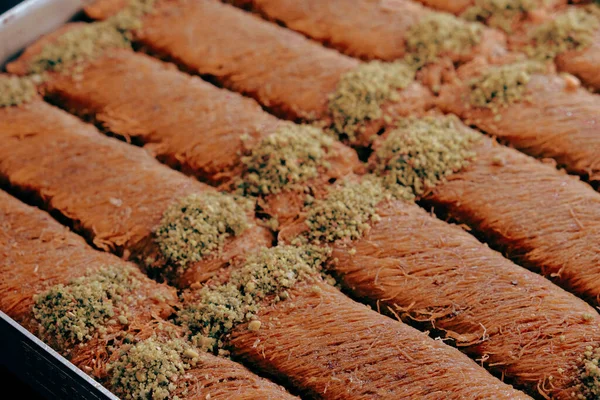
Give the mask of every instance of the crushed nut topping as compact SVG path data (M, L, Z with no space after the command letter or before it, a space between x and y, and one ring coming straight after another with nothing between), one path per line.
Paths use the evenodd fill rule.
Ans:
M408 54L407 59L410 63L419 66L432 62L445 53L459 55L468 54L472 48L480 43L483 30L483 26L478 23L467 22L450 14L432 12L423 17L421 20L410 28L407 34L406 45Z
M258 145L251 149L250 155L245 156L241 159L245 167L245 171L237 184L240 194L257 196L261 195L276 194L288 189L300 189L302 183L319 175L319 170L329 168L326 156L334 141L320 129L314 126L289 123L282 123L274 133L264 138Z
M349 181L344 181L336 187L332 188L326 197L322 199L307 198L305 210L308 210L305 222L309 229L302 236L295 239L294 243L306 242L316 244L321 244L343 240L353 240L361 238L364 234L370 230L371 224L377 222L380 218L375 207L383 200L392 196L384 188L379 179L371 175L366 175L359 182ZM413 199L412 191L407 188L403 188L407 199Z
M139 285L139 281L129 272L121 268L111 267L104 267L99 271L87 276L75 279L65 285L59 284L34 297L33 315L40 324L41 336L55 340L64 345L89 340L97 329L107 324L116 314L124 312L121 303L123 295ZM127 318L121 314L119 317Z
M188 303L187 307L178 313L178 322L187 327L193 336L196 343L202 343L207 351L221 345L219 338L238 324L255 320L262 301L269 295L275 302L287 297L286 290L292 288L298 281L311 279L319 273L321 265L328 255L328 251L312 246L278 246L273 248L263 248L248 256L242 264L232 270L229 280L225 283L205 286L197 293L197 300ZM250 328L252 330L258 326L255 322Z
M395 62L389 63L376 61L362 63L356 68L344 74L341 78L334 93L330 97L328 107L333 120L332 129L336 134L347 137L351 141L356 139L358 133L368 121L375 120L383 117L382 107L386 101L398 101L398 90L404 89L414 80L415 72L413 68L402 62Z
M461 15L461 17L471 21L485 21L487 25L500 29L508 33L513 32L513 24L524 17L527 13L536 9L548 2L548 0L476 0L473 5L464 11Z
M119 359L107 365L107 369L111 376L110 381L113 391L123 399L142 399L163 400L172 397L172 393L178 388L179 377L200 361L201 354L184 340L177 338L167 339L154 336L137 343L123 351Z
M381 177L385 187L392 191L399 186L411 188L415 195L420 196L451 174L456 172L467 166L475 156L471 146L481 137L478 133L469 129L460 129L458 119L453 116L431 116L423 118L407 118L399 121L398 127L389 133L377 146L370 162L370 167L375 174Z
M497 113L501 108L517 102L525 100L526 87L533 73L544 71L544 65L535 62L527 61L495 67L491 67L481 75L468 82L470 90L469 103L474 106L488 108Z
M579 394L574 398L583 399L596 399L600 398L600 369L599 365L600 359L600 347L587 346L584 354L582 358L583 367L580 373L580 378L582 383L579 387Z
M63 71L80 62L98 57L108 49L115 48L130 48L134 30L141 27L141 18L152 11L155 0L131 0L128 6L115 15L104 21L81 24L65 32L54 41L44 46L40 52L33 58L29 67L29 73L41 73L45 71Z
M0 75L0 108L4 107L17 106L31 101L35 96L37 91L34 82L28 77L21 77L6 75Z
M221 251L228 238L238 236L248 228L250 224L244 206L237 201L233 196L221 193L207 191L199 194L193 194L181 199L167 208L158 227L155 231L157 244L165 258L179 267L186 268L190 263L199 261L206 257Z
M528 50L530 55L540 59L552 59L564 52L572 50L583 50L593 44L595 32L600 28L600 7L592 5L588 7L573 7L549 21L537 27L531 32L530 37L532 44Z

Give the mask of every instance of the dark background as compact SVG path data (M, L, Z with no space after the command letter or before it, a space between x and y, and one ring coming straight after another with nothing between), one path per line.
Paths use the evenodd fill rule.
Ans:
M25 384L22 382L15 376L4 366L0 365L0 384L5 390L12 389L11 391L16 391L21 399L35 400L42 399ZM0 0L0 15L22 1L20 0Z
M15 5L21 2L21 0L0 0L0 14L11 8Z

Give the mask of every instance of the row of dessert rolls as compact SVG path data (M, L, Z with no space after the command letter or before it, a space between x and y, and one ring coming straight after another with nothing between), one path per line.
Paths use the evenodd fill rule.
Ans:
M349 299L321 277L320 267L329 252L316 246L270 246L269 234L247 211L247 202L219 192L160 164L143 150L101 135L95 128L35 97L24 103L0 109L2 140L0 151L0 168L3 180L12 191L57 214L97 245L136 260L151 275L160 276L182 289L180 303L169 317L200 351L232 356L246 362L255 369L283 381L303 395L322 398L386 398L404 396L431 398L529 398L492 376L460 352L413 329ZM104 330L92 317L102 312L94 303L85 308L77 302L66 306L65 314L79 315L91 338L103 338ZM178 368L171 373L161 398L188 393L196 381L178 378L185 370ZM145 379L134 380L119 375L117 379L124 385L115 392L136 398L146 398ZM18 283L29 277L10 263L5 266L16 277L10 289L18 303L31 297ZM46 313L56 320L63 309L51 302ZM152 376L145 365L132 361L139 371L140 378ZM101 351L105 342L98 345L90 340L91 352ZM141 356L154 366L155 355ZM137 345L141 341L133 336L125 343ZM11 248L12 235L9 228L6 243ZM20 316L7 307L3 307L10 316ZM469 385L471 378L478 382L476 387ZM133 292L125 287L125 295Z
M133 38L149 48L153 42L141 39L147 30L167 28L166 17L197 12L207 18L221 17L225 35L227 23L261 33L262 56L284 54L282 67L243 75L244 62L222 63L235 71L227 76L239 89L254 96L252 86L264 91L256 98L264 104L301 112L311 120L320 107L324 127L360 144L370 143L372 134L384 129L385 134L375 141L369 166L361 165L353 151L328 137L317 128L285 124L262 112L256 103L211 86L147 57L113 47L127 47L129 37L119 35L125 22L122 14L104 23L69 27L30 48L11 71L23 73L52 69L75 54L66 45L100 37L108 41L92 40L93 58L74 56L75 67L48 74L40 88L48 99L90 120L111 133L141 143L163 161L229 191L255 197L261 213L281 225L280 242L304 245L334 244L326 265L350 291L386 312L430 324L490 366L531 391L553 396L594 395L593 365L597 315L593 309L538 276L512 264L465 233L426 214L406 201L418 195L431 204L445 206L515 254L531 251L523 258L535 268L546 269L545 263L566 264L553 258L573 245L555 236L564 228L576 243L572 250L593 261L593 219L597 217L597 194L589 187L527 157L485 139L453 119L436 114L398 119L417 110L404 107L408 104L424 110L432 105L426 88L413 81L413 71L404 64L361 63L317 46L292 33L276 40L279 28L214 2L157 4L157 11L142 15L142 28L135 27ZM112 151L81 158L99 144L77 147L75 138L65 137L43 171L33 171L26 157L47 159L49 136L23 141L21 122L11 121L17 141L7 149L1 171L11 187L62 214L99 246L138 260L153 276L160 274L182 288L204 281L238 256L245 257L249 248L209 238L177 211L190 210L199 198L184 197L178 189L170 201L177 206L153 208L155 222L128 220L139 209L149 211L143 195L165 194L153 179L138 179L134 194L122 194L91 204L98 191L107 195L128 181L121 176L102 175L92 166L128 170L125 160L107 157ZM232 274L232 278L214 276L204 289L183 295L196 306L179 318L192 332L221 337L223 321L196 327L189 319L215 318L207 302L215 302L214 291L233 290L220 282L231 278L239 288L241 276ZM332 89L297 91L299 103L289 103L276 88L279 81L311 85L292 62L302 58L307 69L316 58L346 71L329 68L317 72ZM560 283L594 302L596 276L583 261L563 254L570 268L560 268ZM187 67L207 59L200 46L167 36L162 48L153 52L172 58ZM222 199L207 206L226 221L225 236L266 240L268 232L251 237L240 219L230 217L233 205ZM342 387L323 382L313 385L292 380L302 391L343 398ZM288 364L254 361L262 369L288 379L298 373L297 359ZM294 339L309 353L328 348L305 332ZM77 162L67 169L64 150L72 146ZM115 216L110 206L121 207L125 198L133 203ZM242 48L252 41L229 31ZM260 334L263 317L248 322ZM372 174L362 178L348 176L368 169ZM377 393L393 397L390 386ZM202 214L207 199L193 212ZM189 21L185 29L202 28ZM83 199L73 199L72 192L80 193ZM322 332L335 332L327 324ZM560 227L548 225L562 219ZM457 396L456 387L445 387ZM311 292L323 293L312 284ZM23 123L33 115L23 114ZM523 233L523 224L533 225ZM490 208L501 209L490 216ZM521 187L526 178L531 186ZM313 325L307 332L319 332ZM555 365L548 357L558 357Z
M62 226L45 213L22 203L4 192L0 192L0 250L2 254L0 289L0 309L61 353L79 368L123 398L192 398L281 399L295 398L278 386L255 375L240 365L226 359L202 351L185 336L185 331L166 319L180 306L175 289L150 280L134 265L107 253L95 250L88 246L83 239Z

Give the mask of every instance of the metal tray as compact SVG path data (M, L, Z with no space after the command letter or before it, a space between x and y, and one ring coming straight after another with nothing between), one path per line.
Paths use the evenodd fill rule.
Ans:
M0 67L3 67L6 62L21 51L25 47L43 35L56 29L79 13L85 5L91 3L93 0L26 0L0 16Z
M29 385L41 395L49 399L118 400L114 395L30 333L0 310L0 335L2 339L0 343L0 363L13 373L24 382Z
M0 364L41 395L48 399L119 400L114 395L30 333L0 310ZM0 72L4 71L4 64L17 55L24 48L41 36L54 30L75 17L90 0L26 0L0 16Z

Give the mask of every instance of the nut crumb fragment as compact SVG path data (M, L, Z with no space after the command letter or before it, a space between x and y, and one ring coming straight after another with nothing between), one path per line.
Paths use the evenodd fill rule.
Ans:
M257 320L252 320L248 325L248 330L252 332L256 332L260 330L261 326L261 321Z
M567 73L561 73L560 75L563 79L565 83L565 90L568 91L574 91L581 87L581 83L579 79L572 75Z

